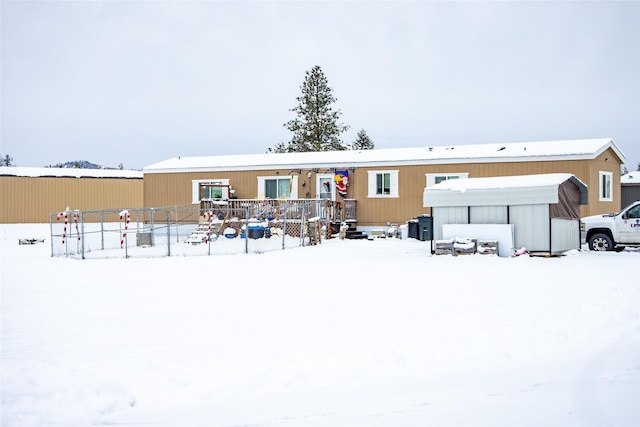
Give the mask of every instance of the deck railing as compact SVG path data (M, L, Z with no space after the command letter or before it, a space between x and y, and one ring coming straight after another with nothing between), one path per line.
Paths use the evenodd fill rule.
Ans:
M280 219L285 216L289 219L301 219L304 215L309 218L318 217L324 221L336 222L347 221L356 221L356 199L343 199L338 202L325 199L288 199L284 200L270 199L232 199L228 200L214 199L202 199L200 205L201 215L211 210L214 214L244 219L248 214L248 218Z

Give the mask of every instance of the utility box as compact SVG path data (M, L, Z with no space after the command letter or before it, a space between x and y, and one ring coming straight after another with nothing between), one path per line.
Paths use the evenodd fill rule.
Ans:
M139 247L153 246L152 232L139 232L137 233L136 234L136 242Z
M422 241L428 241L433 240L433 219L431 215L421 215L417 218L418 226L418 234L417 238Z

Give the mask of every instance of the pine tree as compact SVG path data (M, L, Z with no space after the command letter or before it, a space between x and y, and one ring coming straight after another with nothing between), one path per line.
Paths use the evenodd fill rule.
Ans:
M339 121L342 112L332 110L332 104L337 100L333 95L332 90L328 85L327 79L319 66L314 66L311 71L305 71L305 81L301 87L302 95L296 98L298 105L290 110L298 116L283 125L294 134L288 143L279 143L273 148L268 152L300 152L346 150L347 148L340 138L341 134L350 128Z
M352 145L352 150L368 150L374 148L374 144L363 128L357 134L355 140Z
M7 154L0 161L0 166L15 166L12 164L13 160L14 159Z

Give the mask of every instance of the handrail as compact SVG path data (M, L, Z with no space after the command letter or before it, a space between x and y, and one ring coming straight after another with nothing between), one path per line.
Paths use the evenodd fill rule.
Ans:
M252 218L279 219L285 215L290 219L301 218L303 212L310 217L318 217L324 221L356 221L356 199L343 199L339 202L335 202L325 199L202 199L200 203L201 215L210 210L215 214L237 218Z

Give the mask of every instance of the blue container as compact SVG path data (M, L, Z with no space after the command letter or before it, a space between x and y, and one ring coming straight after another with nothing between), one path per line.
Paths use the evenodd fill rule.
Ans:
M248 233L249 238L256 239L264 237L265 231L263 226L259 225L249 225L248 228Z

